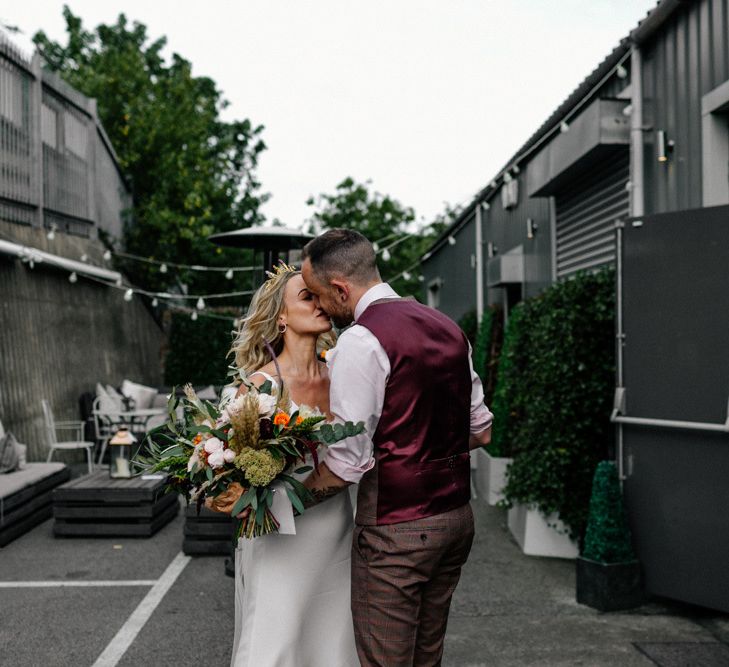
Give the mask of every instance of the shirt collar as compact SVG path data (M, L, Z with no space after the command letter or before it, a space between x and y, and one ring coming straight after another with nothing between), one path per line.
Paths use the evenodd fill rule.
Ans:
M386 283L378 283L363 294L355 307L354 316L355 322L372 303L378 300L388 298L400 298L398 294L394 291L390 285Z

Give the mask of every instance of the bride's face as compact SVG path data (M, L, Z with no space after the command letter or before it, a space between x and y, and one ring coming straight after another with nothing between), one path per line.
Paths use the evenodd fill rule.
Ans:
M284 296L284 308L279 317L279 324L287 326L288 330L300 334L320 334L331 330L332 325L328 316L316 303L312 294L307 288L302 276L298 274L289 279L285 287Z

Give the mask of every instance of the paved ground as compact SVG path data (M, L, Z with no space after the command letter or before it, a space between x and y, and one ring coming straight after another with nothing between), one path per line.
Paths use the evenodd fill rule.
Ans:
M0 550L0 665L7 667L118 665L129 667L144 665L187 667L228 665L233 628L233 580L224 575L222 558L180 559L182 514L152 539L53 539L51 520ZM476 500L477 540L454 601L448 633L444 665L468 667L486 666L619 665L627 667L645 665L708 667L728 665L729 616L666 603L653 603L630 613L601 614L574 603L574 563L523 556L507 532L503 513ZM144 612L160 601L146 621ZM98 660L112 653L111 661ZM42 582L33 587L24 582Z

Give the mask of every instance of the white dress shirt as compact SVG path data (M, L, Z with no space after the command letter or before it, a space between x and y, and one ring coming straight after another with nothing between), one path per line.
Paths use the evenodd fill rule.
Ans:
M325 461L332 472L347 482L357 483L365 473L374 466L373 445L372 439L382 413L386 388L390 373L390 363L387 354L374 334L355 322L373 302L383 299L400 299L397 293L386 283L380 283L367 291L360 299L354 311L355 323L341 334L334 349L327 354L330 382L330 410L336 421L365 422L365 432L330 445L327 449ZM485 405L482 384L473 369L469 347L469 366L472 380L470 430L472 434L481 433L491 426L493 415Z

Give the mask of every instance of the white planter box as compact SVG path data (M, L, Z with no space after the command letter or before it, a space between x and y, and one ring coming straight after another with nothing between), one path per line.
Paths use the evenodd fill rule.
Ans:
M506 483L506 468L513 459L504 457L491 457L482 447L475 450L477 457L477 468L475 474L475 481L477 492L480 498L484 499L489 505L495 505L504 498L502 491Z
M578 547L576 542L571 540L562 521L558 519L556 514L546 517L536 509L523 505L516 505L508 511L508 528L525 554L530 555L575 559L578 555ZM552 525L558 526L554 529Z

